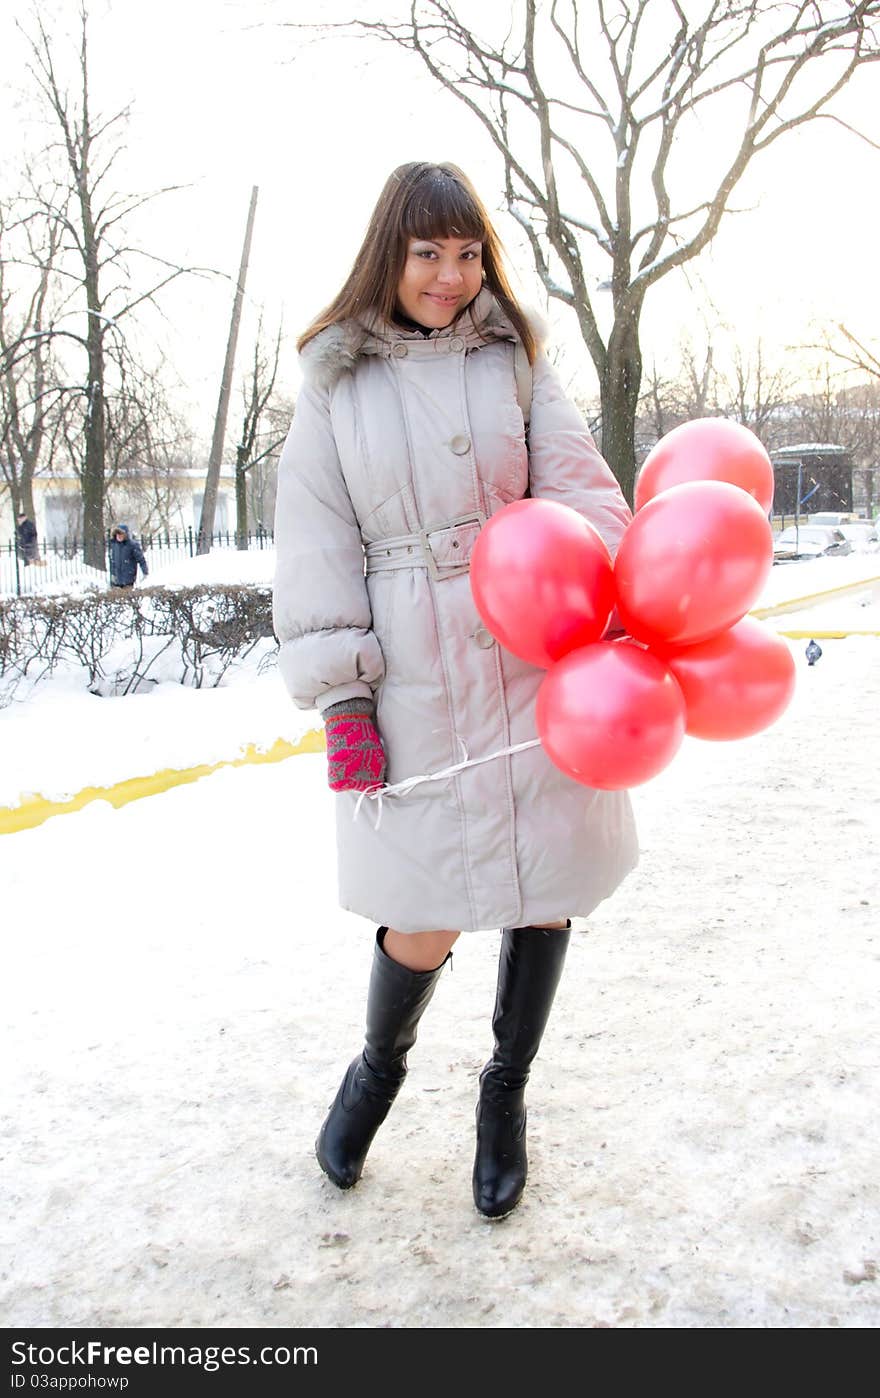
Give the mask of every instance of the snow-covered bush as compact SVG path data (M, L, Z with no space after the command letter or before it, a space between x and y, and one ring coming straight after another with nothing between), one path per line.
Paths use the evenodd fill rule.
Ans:
M155 587L63 597L23 597L0 601L0 704L9 702L22 682L31 685L62 667L82 672L84 682L93 693L105 695L131 694L163 679L197 687L217 686L232 665L240 662L262 644L269 656L274 646L271 616L271 588L264 586L209 584L185 588Z

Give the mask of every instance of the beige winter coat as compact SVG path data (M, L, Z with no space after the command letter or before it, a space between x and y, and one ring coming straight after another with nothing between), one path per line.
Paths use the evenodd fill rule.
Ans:
M535 696L544 673L502 649L483 627L472 598L467 563L482 520L526 494L564 502L593 522L613 553L630 516L619 487L543 354L535 364L528 449L516 393L513 330L485 289L456 325L426 337L387 326L366 334L351 322L331 327L312 340L301 357L305 378L280 464L276 519L277 567L273 606L282 672L296 706L325 708L345 698L376 696L377 725L387 751L388 783L446 768L464 757L478 758L535 737ZM403 931L521 926L589 913L637 862L637 845L628 794L590 790L563 775L537 746L386 799L377 831L374 806L365 802L355 820L355 793L336 796L340 902L346 909Z

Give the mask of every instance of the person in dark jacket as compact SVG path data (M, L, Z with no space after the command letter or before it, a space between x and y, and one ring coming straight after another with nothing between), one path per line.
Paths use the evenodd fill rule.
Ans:
M26 566L37 561L37 530L34 521L30 519L24 511L20 511L17 520L16 532L19 550Z
M142 550L138 542L131 537L129 527L124 524L117 524L113 530L109 547L110 581L112 587L133 587L139 566L144 577L148 575L148 567Z

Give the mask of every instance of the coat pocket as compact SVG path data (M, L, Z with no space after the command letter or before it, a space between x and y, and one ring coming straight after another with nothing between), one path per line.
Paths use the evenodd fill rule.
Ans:
M499 406L497 416L497 446L489 460L482 465L481 473L484 483L490 490L503 498L506 503L524 496L528 483L528 455L523 415L517 404L506 402Z
M406 535L416 531L418 527L418 516L413 502L411 485L407 482L368 512L364 517L359 519L359 526L364 544L375 543L384 538Z

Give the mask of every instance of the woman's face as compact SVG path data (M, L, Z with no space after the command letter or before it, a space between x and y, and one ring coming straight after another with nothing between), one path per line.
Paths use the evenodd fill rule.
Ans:
M478 240L460 240L449 238L437 240L411 239L398 288L399 306L409 318L430 329L446 328L477 295L482 285L482 243Z

